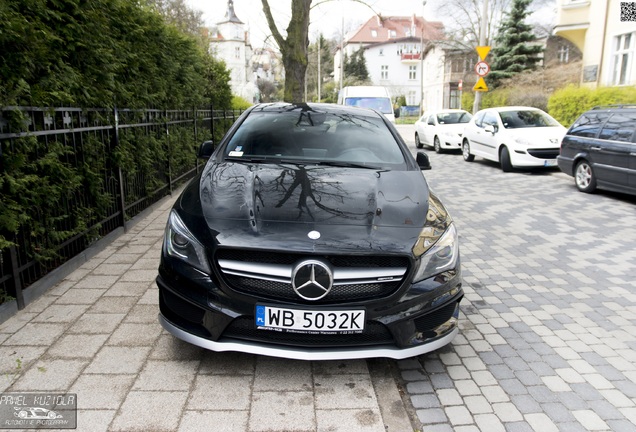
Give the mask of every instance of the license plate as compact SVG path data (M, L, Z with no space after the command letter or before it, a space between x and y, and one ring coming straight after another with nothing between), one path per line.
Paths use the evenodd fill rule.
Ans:
M544 162L544 166L547 167L552 167L557 165L557 161L555 160L547 160Z
M282 308L260 305L256 305L255 324L258 329L273 330L300 333L314 333L345 334L360 333L364 330L365 320L365 309L347 310L309 310Z

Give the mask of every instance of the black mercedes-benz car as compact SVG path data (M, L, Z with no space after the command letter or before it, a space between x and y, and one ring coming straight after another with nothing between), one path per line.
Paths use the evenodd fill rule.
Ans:
M327 104L259 104L244 112L217 146L208 141L201 146L199 156L210 158L199 176L187 185L173 207L168 220L157 281L160 295L160 323L173 335L188 342L215 351L235 351L306 360L382 357L404 358L429 352L448 344L458 332L459 303L463 295L457 230L448 211L429 188L421 170L431 168L427 156L420 152L415 159L392 124L377 111Z

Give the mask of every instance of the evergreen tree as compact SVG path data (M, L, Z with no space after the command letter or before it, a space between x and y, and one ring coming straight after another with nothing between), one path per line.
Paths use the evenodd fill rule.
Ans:
M344 69L345 77L350 78L354 78L359 81L363 82L368 80L369 78L368 70L366 66L366 61L364 55L364 48L361 48L354 52L350 58L345 54L344 63Z
M536 39L532 32L532 27L525 23L525 19L530 13L528 9L532 0L514 0L511 9L502 23L495 40L495 46L491 53L492 57L491 70L486 81L494 87L503 79L509 78L521 72L535 69L537 64L540 60L539 56L543 49L541 46L530 44Z

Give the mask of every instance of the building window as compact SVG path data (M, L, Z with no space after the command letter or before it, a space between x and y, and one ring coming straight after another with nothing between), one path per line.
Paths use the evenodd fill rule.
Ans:
M381 74L380 79L383 80L387 80L388 78L388 65L381 65Z
M415 80L416 78L417 65L410 65L409 68L409 80Z
M411 90L408 92L407 99L407 105L408 105L412 106L417 104L417 98L416 100L417 92L415 91Z
M633 57L634 33L629 33L614 37L614 49L612 67L612 85L623 85L628 84L629 76L631 69L631 65Z
M389 30L389 38L396 38L397 34L396 35L396 30Z
M240 48L241 47L235 47L234 57L237 59L240 59L240 53L241 55Z
M558 51L558 58L560 63L568 63L569 59L569 47L565 45L560 45Z
M450 91L450 93L449 108L454 109L460 109L461 107L461 93L458 89L454 89Z
M378 34L377 35L377 30L373 29L371 31L371 36L374 38L376 38Z

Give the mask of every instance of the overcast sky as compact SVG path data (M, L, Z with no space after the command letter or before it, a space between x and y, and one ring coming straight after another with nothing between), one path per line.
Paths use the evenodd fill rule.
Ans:
M314 41L319 33L323 33L326 38L339 38L340 30L344 19L344 25L345 33L356 29L362 24L367 21L374 11L384 16L410 16L414 14L421 16L430 21L444 21L436 15L437 5L440 0L429 0L425 7L422 0L365 0L366 6L362 1L346 0L313 0L310 16L310 40ZM234 6L235 12L239 19L249 27L252 47L262 47L265 41L268 46L275 47L271 39L266 41L267 37L271 33L267 25L260 0L234 0ZM206 26L212 26L223 19L227 8L227 0L186 0L187 4L193 9L202 11ZM279 30L283 35L288 24L291 14L290 0L269 0L273 15L277 22Z

